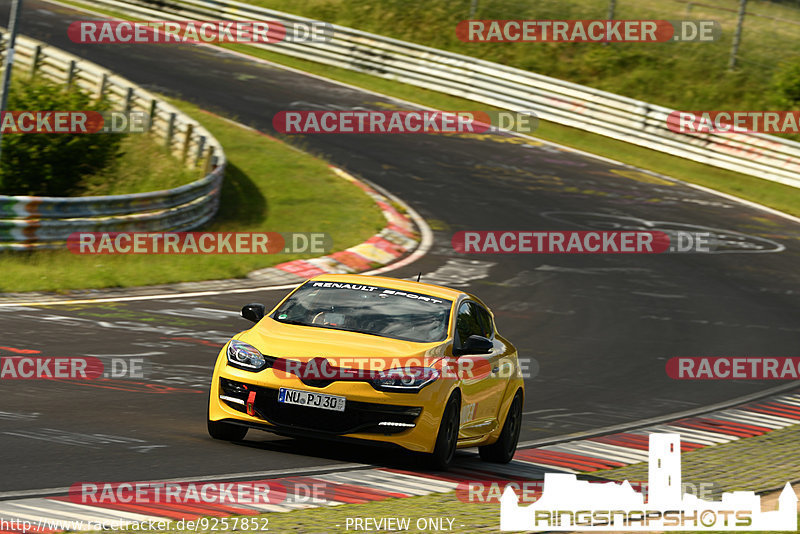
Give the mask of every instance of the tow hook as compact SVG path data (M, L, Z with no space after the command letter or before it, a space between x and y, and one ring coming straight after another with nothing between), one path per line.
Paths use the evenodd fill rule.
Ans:
M256 414L254 407L255 400L256 396L256 391L250 391L246 403L246 410L247 414L251 416L255 416Z

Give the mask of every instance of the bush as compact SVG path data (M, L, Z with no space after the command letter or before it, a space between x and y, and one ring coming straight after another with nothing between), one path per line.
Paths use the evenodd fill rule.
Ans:
M56 196L69 196L80 192L82 179L107 167L118 157L122 136L117 134L4 134L2 138L2 153L0 157L0 194L11 195ZM89 95L76 89L68 90L56 84L38 80L24 83L17 81L13 84L9 93L7 109L13 111L68 111L89 110L104 111L109 107L107 103L93 101Z
M777 95L778 99L783 106L796 109L800 107L800 60L796 60L783 62L775 73L772 80L772 86Z

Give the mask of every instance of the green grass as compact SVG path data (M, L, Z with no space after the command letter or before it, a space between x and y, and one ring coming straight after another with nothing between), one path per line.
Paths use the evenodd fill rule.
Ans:
M702 532L705 534L717 532L717 533L722 532L730 532L732 531L690 531L686 534L699 534ZM765 534L769 533L773 534L776 532L782 532L780 531L748 531L754 534ZM800 524L800 515L798 515L798 524ZM785 532L796 532L794 531L782 531Z
M469 2L433 3L423 0L370 2L366 0L251 0L251 3L363 29L511 64L513 58L490 54L516 54L523 58L545 56L552 57L551 69L522 62L518 66L664 105L719 109L727 105L756 110L759 105L746 99L722 98L727 93L754 96L773 94L764 86L769 75L765 70L783 56L799 56L796 47L782 45L780 39L794 38L793 29L787 30L789 38L779 32L768 42L780 51L757 61L760 70L752 71L743 63L746 74L732 73L712 67L702 56L697 65L683 72L679 68L683 60L694 57L693 53L675 53L677 44L629 44L598 47L593 45L512 43L496 46L461 43L452 35L455 22L467 17L455 14L458 9L468 10ZM766 205L800 217L800 189L694 162L540 119L536 137L599 155ZM361 73L295 58L244 45L224 44L226 48L437 109L448 110L498 110L493 107ZM598 73L586 78L572 78L562 71L562 47L575 53L609 55L609 62L632 52L630 46L644 54L669 54L664 58L647 55L635 65L619 64L616 78L634 87L643 76L638 69L648 69L655 80L641 85L638 91L627 90ZM721 18L692 7L691 16L685 14L686 4L656 0L645 0L640 3L618 2L617 18L635 18L626 10L641 6L640 17L657 12L664 18L715 18L727 25L728 14ZM598 9L599 0L575 2L539 2L535 4L586 18ZM790 7L751 2L748 8L776 16L800 19L800 12ZM479 0L478 17L500 18L501 9L512 4L512 0ZM513 15L505 18L523 18L526 13L534 17L569 18L547 10L531 12L530 3L518 3ZM72 0L66 2L120 18L127 18L120 14ZM755 17L748 17L748 28L754 31L771 25ZM667 99L663 93L668 87L684 100ZM700 90L718 93L718 99L697 96ZM702 51L709 43L685 44L689 49ZM757 54L751 39L743 49L749 54ZM408 9L408 14L391 16L392 9ZM720 0L720 5L736 5L735 0ZM421 17L412 29L415 14ZM446 18L441 10L451 10ZM606 17L604 10L596 18Z
M325 162L297 151L277 140L237 126L187 103L171 100L173 104L202 123L221 143L229 160L218 215L204 230L213 231L325 232L332 236L334 250L341 250L364 241L385 226L385 220L374 202L358 188L334 174ZM245 276L248 272L294 259L316 255L198 255L194 256L160 255L77 255L65 250L0 253L0 292L10 292L39 290L56 291L83 288L125 287Z
M124 138L120 147L121 156L109 167L102 172L86 177L83 182L84 189L79 196L114 195L147 192L173 188L189 183L202 177L203 173L199 169L195 170L187 168L152 136L145 134L129 134Z
M101 133L93 137L119 142L113 156L109 160L104 169L88 175L82 166L76 166L78 173L69 175L71 179L77 178L74 184L70 180L70 187L54 192L44 192L36 186L33 192L10 192L0 174L0 194L10 195L73 196L79 197L90 196L130 194L168 189L187 184L202 177L201 169L189 169L165 148L163 141L150 134L123 134ZM31 78L28 72L14 72L10 95L16 109L41 109L33 106L43 105L48 109L55 104L55 109L85 109L93 109L104 110L111 104L107 101L97 104L85 90L66 91L66 86L40 77ZM57 151L57 147L32 143L27 146L28 150ZM34 176L38 183L52 172L39 172ZM13 165L5 170L13 174L19 169ZM37 161L52 161L52 153L49 158L41 158ZM64 163L56 159L55 168ZM72 142L68 141L64 147L69 148ZM73 161L68 157L68 165ZM60 140L64 136L55 136Z
M776 430L757 436L687 452L681 453L682 481L696 484L712 483L722 491L760 491L781 489L787 482L795 483L800 480L800 466L797 461L797 443L800 438L800 424ZM642 462L611 470L591 472L591 475L617 481L645 481L648 476L648 463Z
M786 105L772 77L787 64L800 62L797 45L800 38L800 8L757 0L749 0L746 11L776 17L779 21L752 15L745 18L740 47L740 67L732 72L728 70L728 58L736 24L739 0L715 0L687 6L686 2L671 0L617 0L614 19L717 20L722 28L721 40L711 43L616 43L606 46L594 43L465 43L456 38L455 27L458 21L469 18L471 1L389 0L248 0L250 4L280 10L492 61L676 108L689 106L695 109L746 109ZM609 0L478 0L474 19L605 19L608 15Z

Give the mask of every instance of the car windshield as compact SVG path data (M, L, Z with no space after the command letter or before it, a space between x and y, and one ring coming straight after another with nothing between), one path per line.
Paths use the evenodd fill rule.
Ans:
M444 340L447 336L448 322L452 301L423 294L369 285L332 282L309 281L292 294L271 316L275 320L283 323L343 330L416 342L434 342Z

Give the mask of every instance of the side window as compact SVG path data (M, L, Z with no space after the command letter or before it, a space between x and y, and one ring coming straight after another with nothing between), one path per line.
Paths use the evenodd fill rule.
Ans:
M483 329L477 314L475 305L470 302L464 302L459 309L456 321L456 329L458 336L458 340L459 346L463 346L470 335L483 335Z
M480 324L482 333L480 334L490 339L494 336L494 329L492 319L490 313L486 309L481 306L477 304L473 304Z

